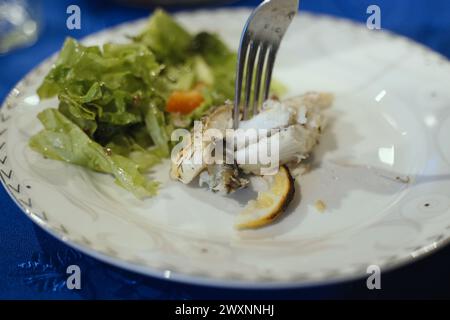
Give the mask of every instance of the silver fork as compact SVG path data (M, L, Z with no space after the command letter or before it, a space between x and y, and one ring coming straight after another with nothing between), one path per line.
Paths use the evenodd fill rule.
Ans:
M238 54L235 88L235 97L233 113L233 126L235 130L239 127L240 111L242 106L243 121L249 118L250 104L253 104L252 116L258 112L260 103L268 98L273 68L277 52L282 39L292 20L295 16L298 10L299 0L264 0L252 13L248 19L242 32ZM241 106L243 88L244 90L243 105ZM262 82L264 82L262 89L262 100L261 97L261 90ZM251 97L252 92L253 87L253 98Z

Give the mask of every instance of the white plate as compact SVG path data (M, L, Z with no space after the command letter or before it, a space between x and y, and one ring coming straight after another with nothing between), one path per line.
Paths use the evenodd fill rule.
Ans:
M48 59L23 79L5 101L0 117L0 175L8 192L30 218L59 239L98 259L145 274L201 284L242 287L284 287L329 282L363 276L371 263L380 266L382 271L413 260L442 246L450 236L450 96L450 64L446 59L406 39L381 31L370 31L363 26L329 17L302 14L295 19L285 39L277 60L275 76L289 87L291 96L308 90L331 91L337 96L329 115L330 123L315 155L315 165L312 171L298 180L296 198L284 218L274 225L255 231L237 232L232 228L234 215L242 205L237 199L222 197L197 187L188 187L169 180L166 164L155 174L164 184L156 198L140 201L113 184L113 178L56 161L46 160L26 147L29 137L41 128L35 116L42 109L56 105L56 100L38 101L35 91L52 64ZM206 30L219 32L231 46L235 47L249 10L220 10L183 13L176 17L192 31ZM138 21L106 30L84 40L90 44L125 40L124 36L137 33L146 22ZM313 205L320 198L327 206L325 213L319 213Z

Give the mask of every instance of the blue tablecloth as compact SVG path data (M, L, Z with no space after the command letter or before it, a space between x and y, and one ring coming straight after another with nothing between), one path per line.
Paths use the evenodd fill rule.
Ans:
M420 297L427 298L450 297L450 248L445 248L431 256L406 267L384 274L382 278L382 290L367 290L365 279L335 285L287 290L228 290L217 288L208 288L169 282L139 275L110 266L71 249L34 225L9 198L4 190L0 187L0 298L15 299L85 299L89 298L106 299L122 299L141 298L152 299L267 298L289 299L342 298L379 298ZM37 64L54 52L58 50L66 36L79 38L101 29L148 15L150 10L125 7L110 1L55 0L51 1L42 1L44 22L43 34L35 45L0 57L0 100L4 99L16 82ZM363 23L367 20L366 8L375 3L381 7L382 27L412 38L450 57L450 0L301 0L301 9L346 17ZM70 291L65 287L66 267L71 264L78 264L83 271L82 289ZM71 4L78 4L82 12L82 30L71 31L66 28L66 7ZM255 6L259 1L236 1L228 6ZM171 11L185 9L172 6Z

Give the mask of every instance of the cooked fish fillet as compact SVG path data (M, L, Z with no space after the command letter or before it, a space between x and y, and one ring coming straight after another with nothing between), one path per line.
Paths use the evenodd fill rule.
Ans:
M286 128L282 129L277 133L265 138L261 139L256 143L251 144L246 147L235 152L235 158L237 159L239 167L246 173L261 174L261 169L270 165L260 162L251 164L243 163L250 155L255 155L263 148L271 149L271 146L278 141L278 161L280 162L274 165L278 166L293 161L299 162L307 157L317 142L318 134L315 130L309 130L305 127L299 124L295 124Z
M171 178L182 182L188 184L204 170L205 170L207 166L205 162L197 163L195 157L196 153L200 153L203 157L203 150L207 149L212 142L204 142L197 145L194 143L196 134L202 135L206 130L212 128L220 130L225 137L225 130L232 127L232 105L224 105L214 109L208 116L207 116L202 119L202 132L197 132L193 131L189 144L179 151L175 159L173 159L170 174Z
M297 163L307 158L318 141L325 123L325 118L323 115L323 110L331 105L333 97L331 94L311 92L298 97L294 97L283 101L269 100L264 103L261 113L249 120L244 122L243 127L254 127L268 129L279 129L279 131L269 136L261 137L258 141L246 145L235 152L235 156L241 169L246 173L261 174L261 168L268 166L264 163L242 164L242 160L250 156L254 157L257 152L263 148L270 149L276 140L279 144L279 165L295 162Z
M273 100L269 100L263 105L265 105L259 114L256 115L250 119L245 121L240 121L239 125L239 129L266 129L268 130L276 128L282 128L287 126L296 122L296 109L289 106L278 101Z
M282 101L274 100L269 100L264 103L261 112L249 120L240 122L239 128L244 131L235 131L234 139L242 138L237 134L245 134L246 129L263 129L270 130L265 134L257 137L252 141L239 145L236 150L231 150L240 169L247 173L261 174L261 169L268 165L263 163L246 164L241 161L246 156L258 159L257 151L264 145L269 146L277 139L279 143L279 166L294 161L298 162L306 158L317 143L326 121L321 111L331 105L333 98L331 94L310 92L301 96L290 98ZM225 190L232 191L227 180L232 176L235 181L239 180L239 171L233 171L230 167L219 170L220 164L209 166L205 163L197 164L193 163L194 155L198 148L209 151L216 143L224 143L219 141L204 142L196 146L193 142L181 150L172 164L171 177L185 183L189 183L203 171L202 183L207 183L212 191L221 191ZM203 133L208 129L213 128L218 129L225 138L225 130L232 128L232 105L226 105L215 109L207 116L202 119L203 127ZM192 132L192 142L195 137ZM240 188L241 184L234 184ZM223 178L222 182L216 181ZM271 129L277 130L271 133Z
M204 183L208 186L211 191L216 192L223 194L228 194L245 187L249 184L249 180L244 177L240 174L239 170L236 165L218 164L209 165L205 171L200 174L199 184L201 187Z
M237 217L236 227L240 229L261 227L271 222L284 211L293 197L295 190L292 175L286 164L295 169L292 163L298 163L309 156L318 141L326 122L322 111L331 105L333 98L331 94L310 92L304 95L282 101L274 100L269 100L264 103L260 113L249 120L240 122L239 130L232 132L233 147L224 150L226 155L232 155L233 163L226 163L226 157L214 148L220 144L224 146L228 145L229 140L213 140L203 141L196 146L193 142L196 134L204 134L206 130L213 128L218 129L224 139L231 138L224 132L232 127L232 106L228 105L215 109L207 116L202 119L203 128L202 132L191 132L191 143L181 149L172 165L171 172L171 177L185 183L191 182L196 176L201 175L199 180L200 186L206 184L211 191L226 194L247 186L249 182L249 174L263 175L268 172L263 170L269 167L280 168L273 176L266 176L259 178L268 183L268 191L258 191L258 198L251 201ZM278 154L278 163L268 165L259 158L260 149L269 150L278 143L278 150L271 149ZM218 153L214 157L218 156L220 163L202 162L198 164L193 163L194 155L201 148L203 156L206 149L206 155L210 156L212 151ZM254 133L251 140L247 135L250 129L265 129L265 132ZM244 161L252 158L256 161L251 164ZM241 140L245 142L236 146L236 142ZM266 160L275 160L268 156Z

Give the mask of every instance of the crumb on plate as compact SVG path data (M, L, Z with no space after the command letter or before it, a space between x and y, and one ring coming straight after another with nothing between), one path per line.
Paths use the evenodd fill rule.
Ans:
M317 210L321 213L323 213L326 209L326 205L322 200L318 200L315 202L315 206Z

